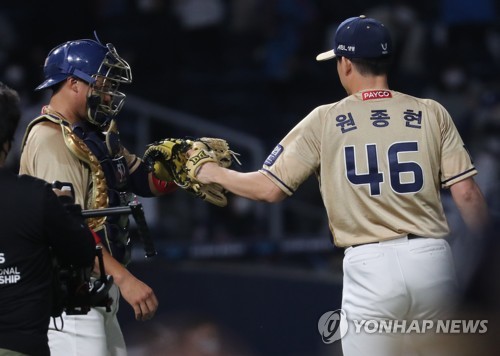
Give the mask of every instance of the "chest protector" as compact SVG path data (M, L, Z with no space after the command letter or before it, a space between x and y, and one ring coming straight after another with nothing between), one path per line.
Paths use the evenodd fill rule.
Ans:
M118 132L117 132L113 121L106 133L97 131L89 126L88 122L83 122L72 126L72 131L89 149L98 160L107 184L108 207L126 206L133 200L134 195L126 192L129 176L129 169L125 158L121 153L121 146ZM107 218L104 230L98 233L108 241L109 251L112 253L113 257L124 264L128 264L130 260L130 254L131 248L129 234L129 219L128 215L115 215Z
M64 121L54 115L46 114L31 122L25 135L25 141L31 128L37 123L47 120L60 124L66 145L75 156L89 167L92 181L91 193L88 202L88 209L95 209L122 206L126 206L136 196L126 192L129 174L129 169L125 159L121 154L121 143L113 121L107 132L98 132L86 122L79 123L71 127ZM89 226L97 232L113 257L124 265L129 264L131 248L129 234L129 217L125 214L106 217L92 218L86 219Z

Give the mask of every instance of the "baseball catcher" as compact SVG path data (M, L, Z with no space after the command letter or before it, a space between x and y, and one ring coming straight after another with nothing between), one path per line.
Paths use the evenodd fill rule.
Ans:
M196 173L202 165L208 162L215 162L220 166L226 168L230 167L235 160L240 166L241 164L237 157L239 154L231 150L227 141L223 139L217 138L201 137L203 138L191 139L167 138L149 145L144 155L143 160L157 178L163 181L173 181L180 187L201 199L212 204L222 207L227 205L226 191L220 184L203 184L196 180Z

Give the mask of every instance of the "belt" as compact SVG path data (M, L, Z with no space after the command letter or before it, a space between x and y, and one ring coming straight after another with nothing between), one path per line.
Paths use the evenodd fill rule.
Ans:
M380 242L378 241L374 241L376 242L371 242L359 244L357 244L349 246L350 247L357 247L372 244L377 244ZM408 234L407 236L408 240L414 239L417 238L423 238L425 237L413 234ZM389 240L383 240L386 241L391 241Z

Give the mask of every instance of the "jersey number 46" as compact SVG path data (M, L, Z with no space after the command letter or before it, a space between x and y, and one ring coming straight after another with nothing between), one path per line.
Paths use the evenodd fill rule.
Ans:
M393 191L400 194L405 194L418 192L423 186L423 172L421 166L417 163L412 161L400 162L399 155L401 153L418 151L418 142L398 142L393 144L389 147L386 155L388 162L389 176L390 185ZM380 171L378 161L377 144L370 144L366 146L366 156L368 171L367 173L357 173L355 147L353 146L345 146L344 150L347 180L355 185L361 185L365 184L369 185L370 191L370 195L375 196L380 195L381 191L381 185L384 181L384 176L386 172ZM412 174L413 179L409 182L402 182L402 174Z

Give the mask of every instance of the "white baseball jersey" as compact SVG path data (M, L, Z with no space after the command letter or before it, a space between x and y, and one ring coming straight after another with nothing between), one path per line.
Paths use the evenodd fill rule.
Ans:
M335 103L317 107L291 130L267 158L261 171L290 196L313 172L318 177L322 197L328 216L330 228L337 246L342 247L358 244L388 240L411 233L422 236L440 238L448 234L449 229L440 198L440 190L477 173L463 142L448 112L438 102L428 99L421 99L391 90L364 90Z

